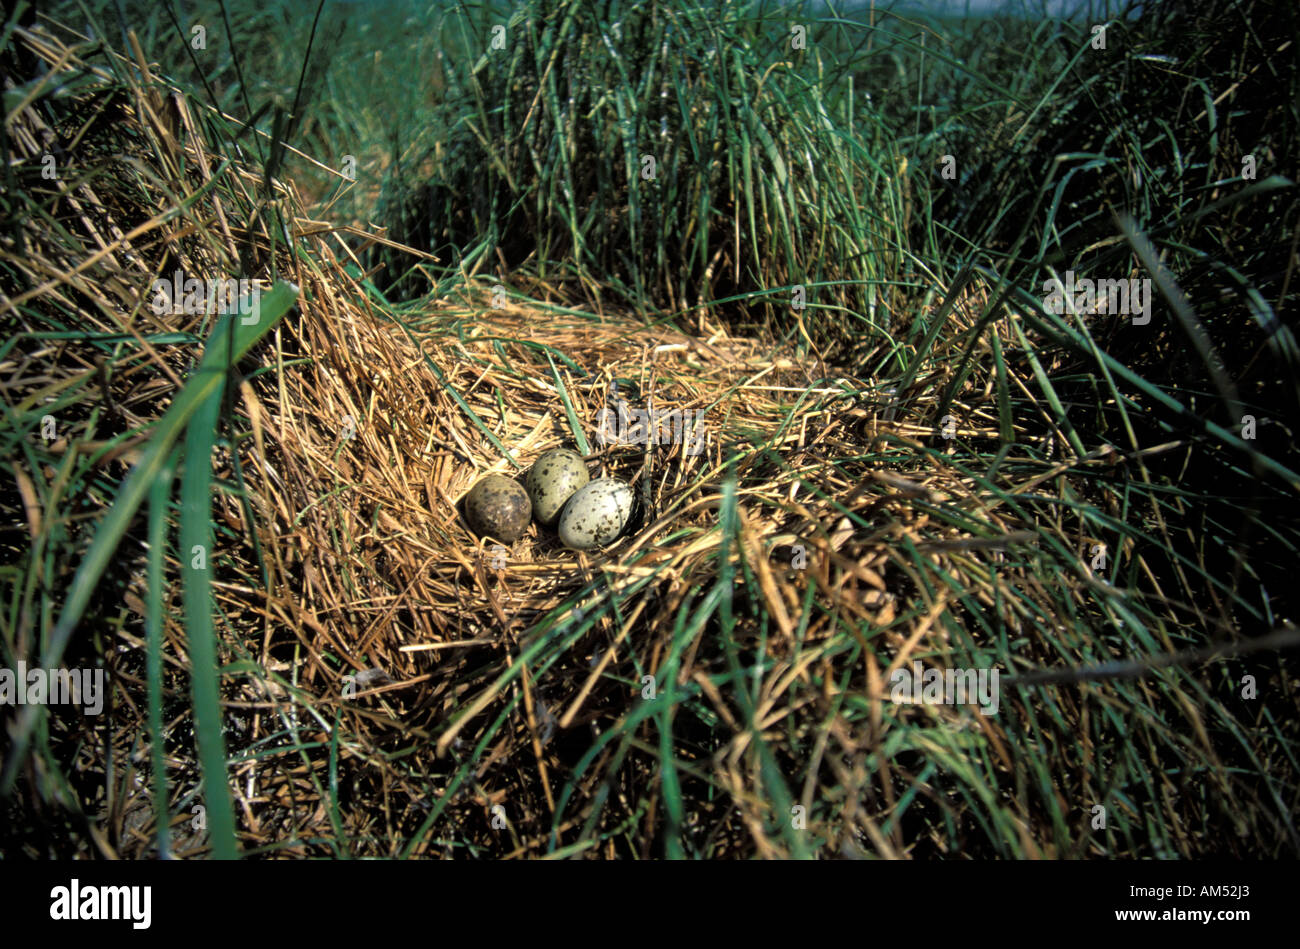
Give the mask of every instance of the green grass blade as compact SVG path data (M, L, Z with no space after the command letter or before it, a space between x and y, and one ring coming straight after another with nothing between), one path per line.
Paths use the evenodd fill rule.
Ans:
M184 614L191 666L191 679L195 727L212 857L231 860L238 857L232 801L228 782L222 730L216 645L212 619L211 573L213 566L211 503L211 460L219 419L225 374L221 374L218 386L209 393L197 410L186 436L184 473L182 477L179 554L182 566Z
M570 428L581 454L585 456L591 453L590 446L585 437L582 427L562 379L549 353L547 353L548 359L557 388L564 406Z
M166 761L164 751L163 722L163 684L162 680L164 553L167 507L179 452L174 451L151 487L150 500L147 571L148 595L146 606L147 670L149 721L154 788L154 805L159 859L170 858L169 814Z

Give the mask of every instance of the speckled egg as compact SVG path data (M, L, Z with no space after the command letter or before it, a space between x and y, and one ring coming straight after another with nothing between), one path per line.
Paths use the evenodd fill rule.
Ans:
M526 485L534 514L540 523L549 528L553 528L565 504L576 492L590 481L590 476L581 456L573 451L565 449L555 449L545 453L535 462L526 479Z
M576 549L588 549L609 543L621 533L631 517L634 497L631 487L623 482L608 478L602 478L590 482L577 491L568 501L559 519L558 532L561 540L566 546Z
M471 527L480 536L490 536L512 544L527 530L532 514L532 509L528 494L518 482L501 475L488 475L474 485L465 497L465 513Z

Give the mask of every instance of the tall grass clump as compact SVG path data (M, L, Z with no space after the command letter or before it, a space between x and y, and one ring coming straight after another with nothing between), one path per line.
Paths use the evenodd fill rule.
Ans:
M790 310L794 285L803 285L817 342L839 348L861 339L879 341L888 326L883 314L900 258L897 237L907 198L882 126L861 98L855 101L831 46L800 43L790 26L808 12L769 4L592 4L568 0L531 0L499 11L488 6L459 6L444 19L438 39L446 53L446 88L428 131L393 155L378 214L396 240L436 253L449 268L566 286L593 301L608 297L636 310L678 313L715 301L740 330L767 327ZM379 283L408 295L429 287L397 254L381 249Z
M1294 3L1168 3L1079 22L988 17L973 29L938 20L896 34L861 79L882 82L884 61L912 79L914 109L898 93L880 103L905 150L928 174L914 182L921 211L911 244L933 244L947 274L969 266L976 308L970 323L939 332L951 361L924 360L934 407L922 423L936 426L949 414L960 427L988 414L996 438L955 438L952 462L979 473L1039 470L1053 488L1006 497L1029 522L1071 529L1079 544L1075 565L1037 555L1031 572L1043 578L1081 571L1084 585L1062 580L1035 638L1063 650L1077 632L1093 647L1140 655L1156 641L1181 648L1262 636L1291 624L1297 612L1292 566L1300 555L1300 453L1297 449L1296 244L1300 199L1295 185L1300 123ZM1274 703L1287 693L1287 660L1280 657L1263 670L1247 664L1216 668L1211 679L1162 677L1138 695L1117 681L1104 692L1122 699L1136 720L1179 720L1196 742L1129 728L1116 763L1144 741L1190 796L1193 774L1213 774L1224 797L1195 809L1199 826L1238 821L1245 808L1256 805L1275 814L1270 839L1298 840L1289 811L1294 733L1272 707L1255 712L1241 698L1243 672L1266 676ZM1059 314L1046 306L1051 286L1072 274L1075 280L1149 280L1149 313L1091 311L1071 292ZM1155 784L1128 765L1109 785L1137 814L1159 812ZM1071 751L1087 757L1115 739L1115 724L1088 715ZM1164 829L1158 853L1179 849ZM1048 762L1052 756L1029 750L1024 761Z
M1073 448L1093 438L1128 449L1163 443L1134 473L1169 483L1169 492L1147 494L1157 524L1167 515L1183 526L1178 550L1195 550L1197 582L1173 562L1161 575L1179 591L1184 620L1228 628L1241 621L1268 626L1295 611L1285 578L1300 544L1295 517L1300 465L1292 422L1300 416L1300 350L1296 341L1295 233L1300 220L1296 157L1300 149L1300 74L1290 49L1300 18L1293 3L1225 1L1160 4L1140 18L1115 17L1105 25L1105 48L1096 48L1092 22L1022 26L1016 46L1035 51L1035 69L992 71L980 83L1020 82L1032 108L1012 109L965 81L965 101L981 101L982 123L950 114L916 141L937 165L945 153L961 159L956 182L933 175L932 221L953 256L976 260L998 275L994 285L1021 317L1031 349L1013 346L1011 358L1026 365L1034 352L1050 397L1062 406L1061 428ZM1049 284L1072 273L1075 280L1149 280L1151 313L1133 318L1069 309L1060 315L1043 312Z

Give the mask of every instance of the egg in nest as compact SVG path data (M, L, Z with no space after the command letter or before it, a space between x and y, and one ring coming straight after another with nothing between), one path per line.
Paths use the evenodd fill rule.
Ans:
M559 518L558 531L561 540L567 547L584 550L610 543L624 530L632 516L634 496L631 487L624 482L609 478L602 478L590 482L578 490L569 500Z
M474 485L465 498L465 513L471 527L479 536L490 536L509 543L518 540L527 529L532 515L532 507L528 494L522 486L512 479L501 475L488 475Z
M573 495L591 480L585 463L580 455L568 449L555 449L545 453L535 462L526 479L526 485L534 515L543 526L553 529L565 505Z

